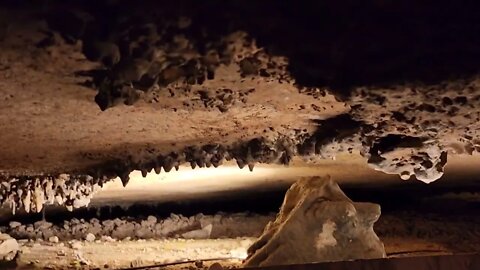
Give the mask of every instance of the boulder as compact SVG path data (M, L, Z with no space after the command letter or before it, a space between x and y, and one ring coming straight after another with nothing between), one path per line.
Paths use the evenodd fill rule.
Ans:
M7 234L1 233L0 236L0 260L9 261L13 260L19 251L20 247L16 239L12 238L11 236Z
M338 261L361 259L382 258L386 256L383 244L373 230L373 225L378 219L380 215L380 206L372 203L359 203L353 202L342 192L340 187L328 176L302 179L293 184L287 192L283 203L276 219L268 224L260 237L248 250L248 256L244 263L245 267L253 267L321 262Z

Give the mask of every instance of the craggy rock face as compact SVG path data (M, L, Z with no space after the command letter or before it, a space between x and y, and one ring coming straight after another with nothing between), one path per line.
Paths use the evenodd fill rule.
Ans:
M250 267L291 264L311 262L339 261L357 259L365 259L385 257L384 246L373 230L373 225L378 219L380 215L380 205L368 203L354 203L340 190L339 186L329 178L316 177L298 181L289 189L276 220L268 224L260 238L248 250L249 256L243 265Z
M31 179L57 179L63 173L95 186L118 176L126 186L131 170L166 172L185 164L195 167L219 166L226 160L234 160L240 168L248 166L251 171L257 163L289 164L296 155L308 162L321 158L333 158L341 152L359 152L374 169L429 183L441 178L448 155L479 152L480 64L480 23L475 2L460 5L443 1L410 4L377 0L359 2L317 1L302 4L273 1L250 3L239 1L217 2L183 0L173 2L144 1L140 3L115 0L111 1L38 1L34 4L5 0L0 10L0 121L2 149L0 153L0 171L5 182L14 181L16 185L0 186L1 202L15 206L36 204L27 191L37 186L44 188L56 184L50 180L38 185Z

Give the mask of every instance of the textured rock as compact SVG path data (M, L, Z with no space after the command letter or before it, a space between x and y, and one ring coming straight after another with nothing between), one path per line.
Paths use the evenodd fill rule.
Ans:
M145 219L139 220L133 217L124 217L113 220L103 220L101 222L94 218L89 221L74 219L66 220L61 224L53 224L37 230L31 225L22 225L14 227L7 226L1 227L2 231L7 233L13 237L19 239L32 239L49 241L55 237L61 241L69 240L73 239L78 240L85 240L88 238L95 240L101 239L106 241L111 240L120 240L128 237L138 239L162 239L172 237L192 238L199 239L232 238L249 236L250 237L258 237L267 223L274 218L274 214L266 215L259 215L246 212L233 214L219 213L214 216L199 214L195 216L188 217L173 214L167 218L161 219L154 216L149 216ZM45 222L39 222L37 226ZM105 236L107 240L103 239Z
M109 179L102 177L96 178L86 175L75 175L61 174L54 176L46 176L42 175L32 176L12 176L0 175L0 181L3 185L0 185L0 205L8 205L14 213L21 208L27 212L40 212L45 204L53 204L64 205L70 212L74 209L88 205L93 194L100 189L104 182L109 181ZM45 229L53 224L46 222L38 222L35 226L36 229Z
M101 185L105 178L120 177L126 186L131 170L167 172L187 162L194 167L220 166L224 160L235 159L239 167L253 169L256 163L273 163L288 164L293 156L300 155L308 159L333 158L340 152L359 150L376 170L400 175L404 179L414 175L421 181L430 182L442 176L447 151L471 153L480 151L479 129L480 81L478 65L480 37L469 33L478 33L477 14L472 6L441 3L433 10L429 4L416 3L414 8L398 2L366 1L360 11L353 0L341 5L335 1L278 4L271 0L258 3L199 3L188 0L179 6L151 1L140 4L109 1L103 5L82 4L70 6L46 4L46 12L32 12L46 22L39 34L31 16L0 16L0 39L6 35L0 67L3 126L2 142L7 142L2 154L2 167L14 174L0 180L10 186L0 186L1 202L30 211L41 211L44 202L63 204L69 209L86 205L95 185ZM99 114L85 103L71 104L66 101L86 99L84 89L76 89L77 83L98 90L95 100L102 110L121 104L132 105L139 100L134 109L118 108L118 113ZM387 141L391 136L417 138L423 145L378 152L374 151L377 143ZM282 129L273 140L261 132L269 128ZM57 174L74 172L83 175L83 179L68 179ZM81 82L67 74L87 75L92 80ZM306 128L307 136L290 136L289 132ZM320 119L317 132L312 130L311 119ZM331 94L344 99L345 103L330 102ZM163 122L182 123L189 118L189 124L163 126ZM117 134L117 128L122 131L121 140L113 139L111 134ZM29 99L29 106L18 106L23 98ZM235 119L235 127L226 126L227 119ZM16 25L16 18L24 18L24 26ZM156 121L161 107L163 121ZM262 118L287 120L263 122ZM102 65L86 62L83 56ZM248 125L244 121L251 118L256 122ZM22 93L31 93L31 97L22 97ZM20 177L24 172L30 177ZM213 133L210 126L217 126Z
M404 180L408 180L413 174L419 180L426 183L432 182L438 179L443 175L444 167L447 162L447 152L443 150L434 142L421 142L421 140L419 145L406 145L398 147L391 147L391 149L386 151L375 151L375 147L372 147L371 154L368 161L370 166L377 170L392 174L398 174ZM401 140L406 141L406 139Z
M20 222L12 221L10 222L9 223L9 227L13 229L21 226L22 224Z
M380 216L380 209L379 205L368 203L354 203L342 192L337 184L329 177L315 177L297 181L288 191L276 220L267 225L262 235L248 250L249 255L244 264L245 266L250 267L329 261L337 261L359 259L381 258L386 256L383 244L373 230L373 225Z
M209 239L212 231L212 224L209 224L201 229L197 230L190 231L186 233L182 234L182 237L188 239Z
M96 238L94 234L90 233L88 233L85 238L85 239L87 242L91 242L95 241L95 237Z
M8 261L14 259L20 248L18 243L14 238L10 237L10 235L1 233L3 234L0 234L0 259L2 260L6 260Z
M59 242L59 238L56 236L52 236L48 238L48 241L52 243L58 243Z

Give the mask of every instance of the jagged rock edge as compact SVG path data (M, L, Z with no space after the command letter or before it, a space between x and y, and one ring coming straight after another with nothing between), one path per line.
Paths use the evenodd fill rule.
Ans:
M35 211L40 211L45 203L64 205L70 210L87 205L93 194L107 182L119 177L125 187L128 183L130 173L135 170L141 171L144 177L153 170L158 174L162 171L169 172L174 168L178 170L180 166L187 163L193 168L218 167L225 161L235 160L240 170L247 166L252 172L256 163L288 165L294 156L301 156L307 161L317 158L325 159L334 158L338 153L359 150L361 155L369 159L369 165L377 170L392 173L391 168L383 168L382 163L385 159L372 160L372 150L382 138L372 138L365 135L372 127L360 121L353 120L349 114L343 114L325 120L317 121L318 126L317 131L311 134L300 131L296 131L294 135L279 135L273 138L259 137L227 146L220 144L206 144L200 147L194 146L188 146L179 151L173 151L167 154L161 154L153 158L134 161L131 156L125 159L112 159L81 172L75 172L71 174L57 174L30 176L0 176L0 203L9 205L13 211L23 208L26 212ZM443 167L446 162L446 152L442 152L439 172L434 176L439 177L443 174ZM425 145L421 144L412 148L421 150ZM420 171L412 171L410 175L423 173ZM419 180L426 182L424 178ZM433 181L439 178L428 180Z
M55 175L18 176L0 175L0 204L11 208L14 214L18 210L22 209L26 212L40 212L45 204L52 204L65 205L68 210L88 205L93 194L101 188L104 183L114 179L104 177L98 178L94 178L88 175L80 175L59 174Z

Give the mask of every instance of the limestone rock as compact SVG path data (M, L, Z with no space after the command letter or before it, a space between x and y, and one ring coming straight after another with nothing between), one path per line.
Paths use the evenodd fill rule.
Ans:
M22 224L20 222L12 221L10 222L9 223L9 227L13 229L14 228L20 227Z
M147 224L150 226L154 226L157 222L157 218L154 216L148 216L146 222L147 220Z
M209 239L213 228L212 224L209 224L201 229L190 231L182 234L182 237L188 239Z
M96 238L94 234L90 233L88 233L85 238L85 239L87 242L91 242L95 241L95 237Z
M82 249L83 246L81 242L75 240L73 241L68 242L70 243L71 248L77 250Z
M423 142L420 138L394 135L389 135L374 144L369 154L368 165L376 170L389 174L398 174L404 180L410 179L413 175L419 180L428 184L442 177L444 172L444 167L447 162L447 152L437 141L431 141Z
M275 221L269 223L261 236L248 250L248 256L243 266L248 267L294 264L314 262L341 261L345 260L379 258L386 257L383 243L379 239L373 230L373 225L378 219L380 215L380 206L372 203L354 203L344 194L336 183L329 177L315 177L299 180L287 191L284 201Z
M48 241L52 243L58 243L59 242L59 238L56 236L52 236L48 238Z
M13 260L20 249L19 245L16 239L12 238L10 235L6 234L0 234L0 260L4 260L8 261Z

